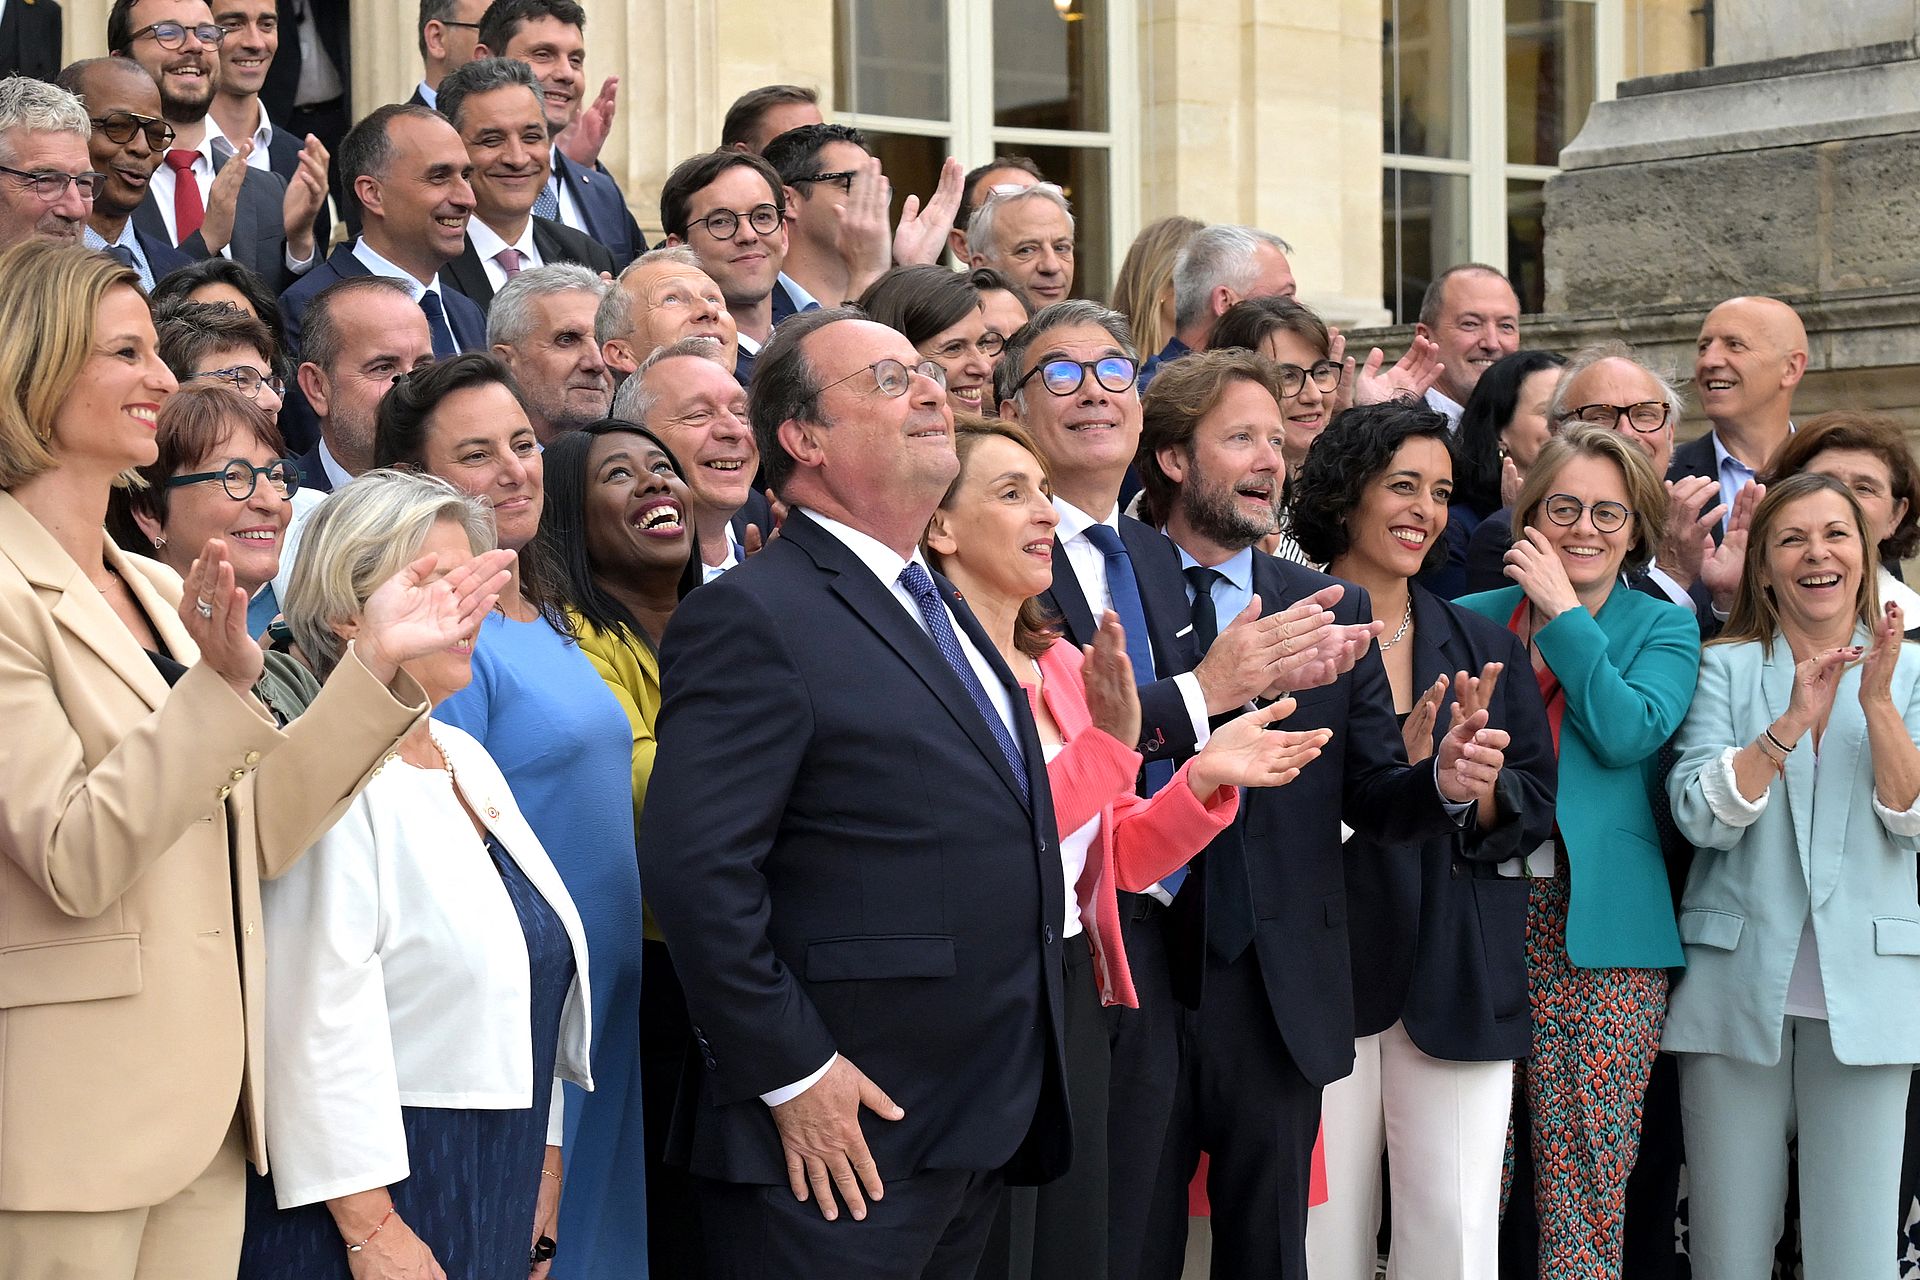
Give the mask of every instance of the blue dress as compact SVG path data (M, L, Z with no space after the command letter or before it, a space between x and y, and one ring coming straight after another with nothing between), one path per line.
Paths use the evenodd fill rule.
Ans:
M500 767L524 816L546 850L579 911L586 937L592 981L592 1093L566 1084L565 1174L556 1265L571 1280L644 1280L646 1273L645 1151L639 1069L639 1012L643 922L632 804L632 724L586 656L545 621L515 622L495 612L481 626L469 687L438 705L433 717L461 728L480 741Z
M410 1176L390 1187L396 1215L430 1248L446 1274L469 1280L523 1280L527 1274L563 1008L575 974L572 946L562 921L495 838L488 836L485 846L515 908L526 942L529 959L533 1097L530 1107L512 1110L402 1107ZM287 1277L349 1280L348 1254L324 1202L278 1210L270 1176L249 1173L246 1226L239 1275L242 1280L283 1280Z

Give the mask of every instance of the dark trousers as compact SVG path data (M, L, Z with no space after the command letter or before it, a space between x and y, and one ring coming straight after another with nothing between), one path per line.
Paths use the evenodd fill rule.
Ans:
M1065 940L1065 1038L1067 1090L1075 1140L1071 1165L1063 1176L1041 1186L1006 1187L1002 1192L1000 1208L977 1272L978 1280L1055 1280L1069 1276L1101 1277L1107 1271L1109 1043L1088 940L1082 935Z
M939 1170L886 1179L884 1200L869 1201L867 1219L857 1222L843 1210L832 1223L823 1219L814 1201L798 1202L789 1188L694 1179L706 1248L705 1274L713 1280L804 1280L831 1277L835 1280L973 1280L1003 1184L999 1173Z
M1123 939L1140 1007L1106 1009L1111 1060L1107 1118L1108 1166L1108 1277L1112 1280L1139 1280L1145 1257L1162 1252L1164 1242L1150 1242L1149 1227L1179 1074L1183 1008L1173 996L1168 967L1166 927L1167 909L1150 896L1119 893ZM1177 1217L1184 1237L1185 1207L1183 1199ZM1076 1122L1076 1144L1084 1131Z
M1212 1228L1212 1276L1217 1280L1259 1277L1275 1280L1308 1280L1305 1241L1312 1150L1321 1114L1321 1090L1301 1074L1279 1033L1252 949L1230 964L1205 957L1199 1008L1185 1014L1180 1073L1150 1229L1155 1238L1142 1274L1149 1280L1179 1280L1184 1256L1186 1193L1201 1151L1209 1154L1207 1186Z
M683 994L666 943L648 939L643 945L640 1021L641 1088L644 1122L648 1227L647 1243L650 1274L680 1280L701 1280L703 1253L692 1177L683 1164L667 1160L671 1123L677 1107L690 1115L698 1088L691 1057L692 1033Z

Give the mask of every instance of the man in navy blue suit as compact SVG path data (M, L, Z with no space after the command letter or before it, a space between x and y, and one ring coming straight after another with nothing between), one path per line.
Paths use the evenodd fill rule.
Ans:
M739 1277L844 1276L972 1278L1003 1182L1045 1180L1065 1169L1072 1138L1062 1073L1063 873L1044 758L1024 693L963 601L924 565L917 540L958 467L944 389L904 337L844 309L798 316L767 345L751 417L769 480L794 511L767 549L687 597L662 644L661 752L638 842L650 900L683 983L700 1058L698 1091L683 1124L711 1273Z
M596 159L613 111L609 88L584 114L585 10L574 0L495 0L482 17L474 57L504 56L529 64L539 81L552 135L552 177L533 211L538 216L553 219L592 237L612 254L618 272L648 247L617 183Z
M134 267L148 291L166 273L193 260L160 238L144 234L132 223L132 215L146 196L147 183L174 131L161 117L159 91L145 70L129 60L104 57L79 61L61 70L56 83L80 99L93 123L87 147L92 169L107 176L88 216L81 238L90 247L104 249Z

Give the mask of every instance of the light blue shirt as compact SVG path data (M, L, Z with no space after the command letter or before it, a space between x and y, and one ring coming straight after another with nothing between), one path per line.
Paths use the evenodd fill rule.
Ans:
M1254 550L1248 546L1224 562L1210 567L1223 576L1223 580L1214 582L1212 593L1218 628L1222 630L1250 604L1253 594L1252 574ZM1200 565L1185 549L1177 547L1183 570ZM1189 604L1194 600L1194 592L1190 582L1186 590Z
M143 289L150 293L155 285L155 278L146 256L138 242L132 220L130 217L123 226L119 237L111 246L89 225L82 225L83 241L87 248L103 251L111 247L123 247L130 251L134 267L140 278Z
M1716 429L1709 432L1717 463L1716 470L1720 488L1720 502L1726 505L1730 515L1734 501L1742 490L1757 478L1756 472L1725 449ZM1793 424L1789 423L1789 434L1794 430Z

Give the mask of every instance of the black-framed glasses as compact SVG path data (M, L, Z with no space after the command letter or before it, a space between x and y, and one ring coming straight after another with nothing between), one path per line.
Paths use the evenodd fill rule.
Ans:
M116 145L124 145L130 142L136 132L144 131L149 147L156 152L168 148L176 136L175 130L164 120L125 110L114 110L101 117L90 117L90 123Z
M1006 344L1006 338L997 331L989 329L983 332L977 340L971 341L964 338L956 338L934 350L922 354L939 361L957 361L963 359L969 350L976 352L983 358L991 361L1002 353Z
M219 482L229 497L238 502L246 501L254 495L260 477L265 476L270 487L282 498L291 497L299 488L299 469L293 459L281 458L263 466L256 466L243 459L235 458L228 461L221 470L175 476L166 480L163 487L171 489L196 484Z
M910 367L897 359L885 358L870 365L859 368L821 388L822 393L871 370L878 391L889 398L897 398L905 394L910 387L912 374L918 374L931 380L943 390L947 385L946 370L934 360L924 360Z
M1318 390L1324 394L1332 394L1337 390L1343 373L1343 365L1330 360L1321 360L1307 368L1284 362L1277 365L1279 385L1283 397L1298 396L1304 389L1306 382L1310 379Z
M793 179L793 185L826 183L839 185L845 193L850 194L852 183L856 175L856 171L829 171Z
M1583 514L1589 515L1594 529L1604 535L1620 531L1636 513L1621 503L1605 500L1591 504L1583 504L1578 497L1567 494L1551 494L1542 501L1542 508L1547 519L1559 526L1570 527L1577 524Z
M729 241L736 235L740 222L744 219L756 234L763 236L772 234L782 223L782 213L774 203L762 203L745 212L724 209L716 210L703 218L691 220L689 226L704 225L709 235L717 241Z
M1014 389L1017 394L1031 379L1038 376L1046 390L1056 396L1070 396L1079 391L1090 371L1099 386L1112 394L1122 393L1134 386L1137 378L1137 361L1125 356L1107 356L1095 361L1077 361L1061 358L1044 361L1021 378Z
M479 22L472 22L458 21L447 19L439 19L441 25L449 27L472 29L477 31L481 25Z
M218 48L227 34L227 30L219 25L209 22L189 26L175 21L161 21L140 29L127 38L129 45L150 34L161 48L172 51L182 48L189 32L204 46Z
M62 198L69 182L78 188L82 196L90 200L97 198L105 185L106 175L93 170L73 175L51 169L31 172L0 166L0 173L19 180L23 190L29 190L42 201L50 204Z
M1597 403L1580 406L1568 412L1562 421L1576 421L1611 429L1624 419L1631 429L1642 434L1657 432L1667 425L1670 417L1670 407L1665 400L1650 400L1623 405Z
M262 374L256 367L249 365L239 365L222 369L204 371L190 376L197 379L217 379L228 383L236 390L252 399L257 399L260 389L264 386L270 389L276 397L285 397L285 379L273 374Z

